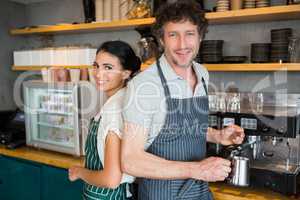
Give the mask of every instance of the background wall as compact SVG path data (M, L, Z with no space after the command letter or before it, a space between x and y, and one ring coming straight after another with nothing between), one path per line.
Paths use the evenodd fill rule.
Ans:
M0 53L0 110L6 110L13 109L16 107L13 100L13 86L14 82L17 77L18 73L12 71L11 67L13 63L12 53L14 49L19 49L27 46L27 41L20 37L13 37L9 35L9 30L14 27L18 27L23 26L27 24L26 13L25 7L20 4L10 2L7 0L1 0L0 3L0 46L1 44Z
M237 24L225 25L217 25L209 26L207 35L205 39L215 40L219 39L224 40L223 53L224 56L247 56L250 60L250 49L251 43L266 43L271 42L270 35L271 29L289 28L293 28L294 35L300 37L300 18L299 20L279 21ZM279 92L300 93L300 88L298 87L300 80L300 72L276 72L272 73L258 72L238 72L233 73L229 72L214 72L210 74L210 80L214 87L215 87L219 90L225 90L229 87L235 87L242 91L255 91L259 90L269 92ZM216 0L204 0L205 8L211 10L216 4ZM285 3L285 0L270 0L272 6L281 5Z
M28 18L28 23L33 26L37 25L50 24L69 23L80 22L80 23L84 22L84 15L83 11L82 0L52 0L50 1L30 4L26 6L26 11ZM126 30L128 31L121 30L123 31L105 31L94 33L75 34L57 35L54 36L54 46L75 45L79 45L90 44L97 47L102 43L107 40L114 40L121 39L128 42L133 46L136 51L138 51L137 45L136 43L140 37L136 31L132 30ZM30 36L30 43L32 47L44 46L41 38L34 36Z
M225 41L224 46L224 55L247 55L250 59L250 44L256 42L270 42L270 30L290 27L294 29L294 35L300 35L300 19L298 20L266 22L225 25L213 25L209 26L208 34L206 35L206 39L221 39ZM210 72L211 89L218 90L225 90L229 87L235 87L242 91L256 91L258 90L270 92L278 92L300 93L300 88L298 87L300 80L300 72L291 72L287 73L283 72L268 73L252 72L237 72L233 73L225 72ZM54 0L46 2L37 3L26 5L22 11L26 13L27 21L27 25L35 25L65 23L83 22L84 18L81 0ZM53 45L57 46L85 44L91 44L96 47L104 41L109 40L121 39L126 41L132 45L138 53L137 41L140 37L136 31L129 31L101 32L92 33L57 35L53 36ZM43 42L45 38L41 38L36 36L27 36L27 48L34 47L32 48L43 46ZM205 4L207 8L213 7L215 1L211 0L206 0ZM282 3L284 0L273 0L271 4L276 5Z
M293 28L294 34L300 37L300 20L291 20L289 21L264 22L256 23L237 24L227 25L219 25L209 26L208 33L205 39L219 39L224 40L223 53L224 56L247 56L250 61L250 49L251 43L267 43L271 42L270 29ZM247 72L231 73L227 72L222 73L218 72L219 73L211 73L211 82L215 83L220 90L223 86L222 85L228 86L232 81L234 86L240 89L240 91L253 91L253 88L257 86L258 83L265 78L273 79L269 85L261 86L264 91L272 92L276 91L280 88L285 87L289 93L299 93L300 89L296 83L300 82L300 72L284 72L280 73L276 72L276 77L274 73L256 72ZM286 80L286 85L284 86L281 83L282 80ZM279 80L280 85L277 84Z

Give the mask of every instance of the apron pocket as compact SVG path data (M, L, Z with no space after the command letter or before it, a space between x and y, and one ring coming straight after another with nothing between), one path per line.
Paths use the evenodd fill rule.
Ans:
M171 197L170 181L168 180L159 180L147 179L143 179L138 181L138 195L139 199L146 200L173 200L172 195Z
M192 199L196 198L200 199L201 196L203 199L209 199L209 191L207 183L206 183L202 181L197 181L192 179L188 179L186 180L172 180L171 183L171 187L172 195L174 198L175 199ZM203 197L207 197L208 198L203 198Z

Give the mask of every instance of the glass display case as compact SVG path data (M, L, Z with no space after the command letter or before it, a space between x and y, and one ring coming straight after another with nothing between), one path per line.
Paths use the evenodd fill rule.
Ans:
M25 104L24 108L25 112L26 128L26 144L32 146L80 156L84 154L84 144L88 129L89 120L100 110L100 106L104 103L105 98L103 93L98 92L94 86L90 82L69 83L46 83L38 81L28 81L24 83L24 100Z

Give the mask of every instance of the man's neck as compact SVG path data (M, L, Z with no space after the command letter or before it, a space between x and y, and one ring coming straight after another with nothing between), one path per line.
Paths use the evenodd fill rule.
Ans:
M195 73L193 69L192 64L190 66L186 67L172 66L171 64L171 66L177 75L181 77L186 80L191 79L191 77L195 76Z
M173 67L172 65L172 67L176 74L178 75L187 81L189 86L190 86L193 92L194 93L196 85L197 85L197 79L196 74L192 66L192 63L190 66L186 68L180 67L176 66L178 67Z

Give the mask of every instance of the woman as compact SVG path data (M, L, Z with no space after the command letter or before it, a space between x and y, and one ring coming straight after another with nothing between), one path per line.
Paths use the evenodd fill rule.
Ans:
M97 89L105 92L108 98L101 110L91 121L87 138L85 152L86 150L85 168L74 166L69 169L69 178L72 182L78 179L85 181L83 195L84 199L97 199L101 200L110 199L129 199L127 189L127 185L133 182L134 178L125 174L122 174L120 161L121 131L123 128L123 122L121 114L122 110L122 102L126 83L140 68L141 62L132 49L127 43L120 41L110 41L102 44L97 51L96 58L94 63L95 71L94 75L95 77Z

